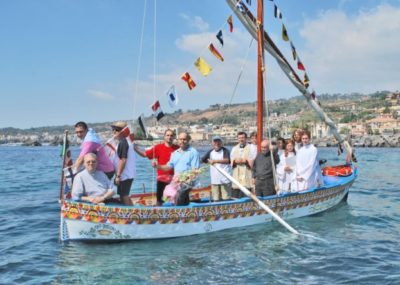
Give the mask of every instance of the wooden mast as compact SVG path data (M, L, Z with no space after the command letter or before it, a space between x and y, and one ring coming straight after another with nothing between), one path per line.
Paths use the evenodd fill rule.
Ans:
M258 152L260 152L260 146L263 139L263 121L264 107L263 109L264 103L264 91L263 76L264 68L263 64L264 58L264 41L263 30L264 32L263 23L263 0L258 0L257 11L257 19L258 29L257 34L258 48L258 52L257 56L258 60L257 62L258 66L257 71L258 76L257 79L257 140Z

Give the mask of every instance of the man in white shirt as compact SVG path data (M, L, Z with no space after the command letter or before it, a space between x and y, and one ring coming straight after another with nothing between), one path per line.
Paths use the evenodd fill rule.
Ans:
M215 136L212 140L212 144L213 148L204 155L201 160L204 163L208 163L212 165L217 165L224 170L229 173L231 171L230 162L230 153L228 149L222 146L223 144L222 138L219 136ZM228 178L223 175L215 168L211 167L210 169L211 185L211 195L213 201L226 200L231 199L231 184Z
M112 197L114 194L112 182L111 182L103 171L96 170L97 164L97 156L93 153L89 153L84 156L84 163L85 169L79 173L75 176L72 188L72 199L85 201L93 203L101 203Z

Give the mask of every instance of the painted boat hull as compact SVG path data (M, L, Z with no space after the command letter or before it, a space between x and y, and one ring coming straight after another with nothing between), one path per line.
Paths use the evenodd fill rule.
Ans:
M66 200L62 203L61 212L60 235L61 241L74 240L134 240L172 238L213 232L222 230L271 222L273 218L247 197L233 201L210 203L191 203L187 206L169 206L164 207L144 206L128 206L96 205ZM328 210L347 198L350 188L356 178L357 172L347 177L325 177L326 186L299 193L292 193L280 196L276 195L260 199L271 209L285 219L290 219L307 216ZM136 195L144 199L147 195Z

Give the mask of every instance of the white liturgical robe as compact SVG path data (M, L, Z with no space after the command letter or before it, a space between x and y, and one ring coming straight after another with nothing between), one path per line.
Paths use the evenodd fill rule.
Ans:
M311 144L303 145L298 151L296 157L296 165L297 187L298 187L297 191L301 191L315 187L319 185L323 185L323 181L321 171L319 164L318 151L316 147ZM299 182L299 178L302 178L303 180Z

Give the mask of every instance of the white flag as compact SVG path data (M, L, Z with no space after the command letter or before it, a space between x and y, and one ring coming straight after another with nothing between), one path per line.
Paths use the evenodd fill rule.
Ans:
M168 102L172 109L178 105L178 98L175 90L175 86L173 84L169 89L167 93L168 101Z

